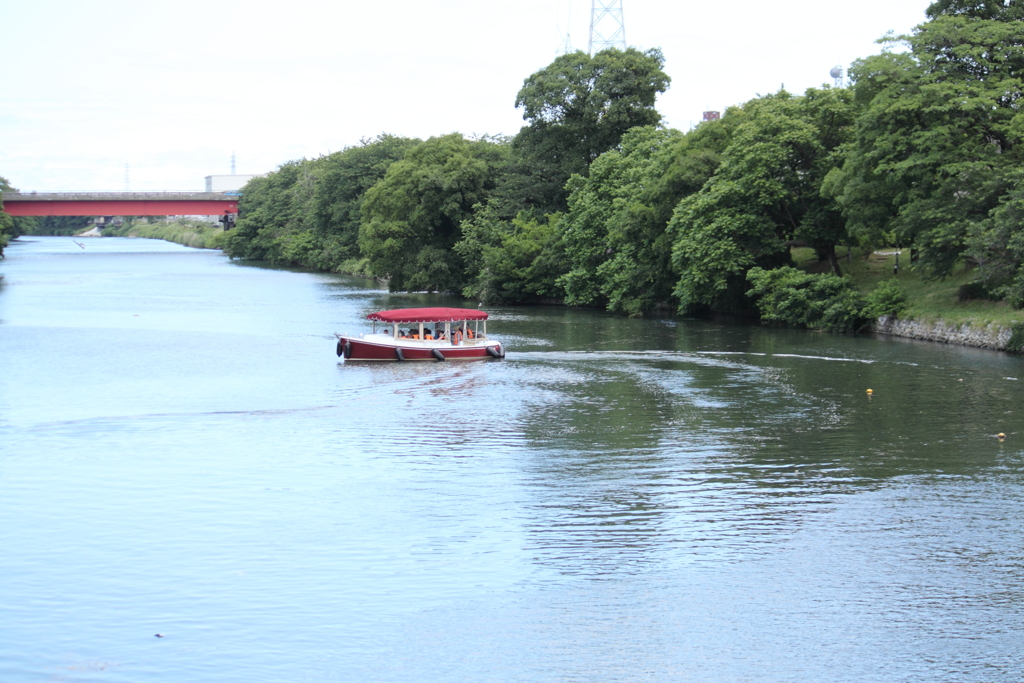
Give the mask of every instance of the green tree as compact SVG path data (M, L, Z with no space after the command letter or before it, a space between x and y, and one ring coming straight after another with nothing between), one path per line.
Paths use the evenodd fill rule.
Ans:
M726 115L740 118L716 174L701 190L679 202L669 227L674 236L672 263L679 277L674 291L682 310L707 307L719 310L741 311L750 308L745 296L747 271L752 267L772 268L790 263L789 248L796 242L813 246L837 275L841 275L834 245L847 240L844 221L837 203L824 188L830 172L841 163L845 144L851 137L855 110L848 89L811 89L797 98L784 91L745 103L741 111L730 110Z
M3 212L3 206L2 199L0 199L0 257L3 257L3 250L10 240L25 234L30 234L34 231L37 221L36 217L15 217ZM0 176L0 192L18 192L17 188L14 188L6 178Z
M563 214L550 214L542 218L530 217L526 211L510 220L501 217L494 203L478 208L474 216L462 224L462 240L453 247L464 259L467 273L471 278L463 290L463 295L488 303L535 303L543 301L561 301L565 293L556 280L565 272L564 248L560 224Z
M588 177L574 176L570 182L569 213L565 221L565 248L570 268L559 282L565 287L567 303L574 305L606 305L609 310L637 316L671 299L674 280L670 262L672 243L666 227L679 200L699 190L716 171L720 154L728 143L728 120L705 123L691 133L647 127L632 129L624 135L618 148L604 153L592 164Z
M34 226L25 234L48 235L73 235L88 228L93 223L94 217L88 216L45 216L38 218Z
M313 245L306 235L311 231L310 209L315 187L315 169L318 162L303 159L282 164L277 171L250 180L243 188L239 206L240 214L237 225L223 240L223 249L230 257L270 261L276 263L299 263L303 252Z
M857 121L855 141L833 189L853 230L864 239L876 240L890 232L898 243L912 246L925 271L936 276L948 275L964 255L969 234L977 232L1014 184L1014 176L1022 161L1020 140L1024 134L1024 115L1020 107L1024 73L1024 33L1021 29L1022 2L942 0L928 7L929 21L917 26L910 35L886 38L886 42L910 47L907 53L887 52L856 62L851 70L857 100L864 108Z
M864 310L867 302L851 280L831 274L812 274L790 267L781 267L770 270L754 267L746 275L752 287L747 294L755 299L763 322L771 322L836 332L857 330L864 322Z
M390 165L400 158L420 141L385 134L335 153L312 160L303 159L284 164L275 172L253 179L243 188L238 225L221 239L225 252L234 257L256 259L329 271L354 272L360 270L358 236L362 204L366 191L382 178Z
M366 192L362 208L362 221L359 234L359 246L375 275L388 279L391 291L462 291L466 278L462 256L452 248L462 239L461 225L472 215L473 207L486 201L508 158L508 146L485 140L470 141L454 133L441 137L432 138L408 150L403 159L392 164L383 178Z
M314 234L320 250L316 262L307 265L329 270L343 263L360 258L358 236L365 193L384 176L391 164L403 157L408 150L421 142L420 140L383 134L372 140L362 140L360 144L325 157L318 175L311 208Z
M966 240L967 254L978 263L978 279L985 289L998 297L1007 299L1016 308L1024 308L1024 173L1014 178L1013 189L1003 197L1000 205L991 212L990 217L971 226Z
M615 147L629 128L659 124L661 117L655 108L655 98L669 87L670 79L663 70L664 57L658 48L642 52L634 48L624 50L607 49L590 56L582 52L561 55L548 66L526 78L516 98L516 106L523 108L523 117L528 123L515 138L515 146L529 165L528 183L532 186L546 212L565 209L565 183L572 174L586 175L588 167L600 154Z

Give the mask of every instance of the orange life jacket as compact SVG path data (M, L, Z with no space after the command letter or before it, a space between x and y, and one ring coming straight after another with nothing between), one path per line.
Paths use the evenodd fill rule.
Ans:
M459 345L462 340L462 331L456 330L453 335L452 341L453 345Z
M471 328L467 328L467 338L469 339L473 339L475 335L474 334L473 330Z

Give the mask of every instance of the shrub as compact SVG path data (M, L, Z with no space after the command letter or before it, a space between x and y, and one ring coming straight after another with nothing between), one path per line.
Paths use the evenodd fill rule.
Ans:
M876 319L882 316L899 316L906 310L908 303L906 295L896 278L881 281L867 297L867 304L863 312L864 317Z
M979 299L999 301L1001 298L990 285L984 282L977 281L964 284L959 287L956 294L957 301L962 302Z
M1016 323L1011 326L1012 334L1006 345L1006 350L1009 351L1019 353L1024 351L1024 323Z
M747 278L754 287L746 294L755 298L762 320L831 331L844 331L855 330L864 322L863 313L865 301L851 280L831 274L810 274L788 266L769 270L754 268L748 272Z

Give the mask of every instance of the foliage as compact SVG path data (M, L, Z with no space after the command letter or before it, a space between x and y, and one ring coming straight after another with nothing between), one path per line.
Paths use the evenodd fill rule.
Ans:
M312 223L318 243L330 253L329 262L339 262L360 257L357 244L364 194L383 177L390 165L404 156L406 152L421 141L414 139L383 134L372 140L362 140L360 144L323 158L322 171L318 175L312 203Z
M709 307L720 310L744 310L748 304L743 298L747 271L752 267L772 268L789 263L788 241L802 240L828 259L836 275L840 273L834 246L846 239L845 225L836 202L824 188L827 175L841 160L845 143L851 134L855 111L847 89L809 89L803 97L795 97L784 91L748 102L740 109L728 110L723 120L739 120L717 172L700 191L680 201L669 227L674 236L672 262L679 275L674 291L682 310Z
M39 218L31 230L25 234L44 235L74 235L89 227L93 224L93 217L89 216L47 216Z
M969 230L966 241L967 253L979 266L980 285L998 298L1005 298L1016 308L1024 307L1024 174L1014 174L1013 189L1004 196L1000 205L991 211L987 219L976 222Z
M589 165L601 154L615 147L627 130L639 126L651 126L660 123L661 117L655 108L656 96L667 89L670 79L663 70L664 58L660 50L653 49L643 52L631 47L623 51L614 48L604 50L590 56L581 51L559 56L550 65L528 77L517 95L515 105L523 109L523 118L529 123L516 135L515 147L534 168L535 187L546 189L544 205L551 210L565 208L564 184L572 174L586 175Z
M763 321L780 323L830 331L854 331L863 324L864 299L850 279L832 274L812 274L790 267L782 267L770 270L754 267L746 275L752 286L747 295L755 298Z
M232 257L253 259L330 271L349 272L348 268L360 267L361 255L357 243L362 204L366 191L383 177L388 167L420 141L388 135L382 135L339 152L312 160L304 159L283 164L276 172L250 180L243 189L240 205L241 214L237 226L224 239L224 250Z
M1016 323L1011 326L1011 336L1007 342L1006 347L1007 351L1019 353L1024 352L1024 323Z
M224 250L230 257L269 261L279 263L288 263L287 250L292 238L297 234L310 228L307 219L308 207L313 195L313 170L315 161L299 160L282 164L276 172L250 179L243 188L239 204L240 216L235 227L224 241Z
M3 251L11 239L31 231L31 229L34 225L35 219L27 217L13 217L3 211L3 203L0 199L0 258L3 258ZM0 175L0 192L17 192L16 188L12 187L7 179Z
M201 220L178 218L172 222L162 220L151 222L127 221L118 228L104 228L103 233L104 237L134 237L163 240L177 243L189 247L215 249L221 248L223 237L227 234L220 225L215 225Z
M850 153L841 171L837 171L833 189L854 232L863 240L878 243L887 234L919 251L919 266L935 276L948 276L966 251L969 235L985 230L981 226L1016 182L1015 175L1022 162L1021 137L1024 132L1024 114L1020 113L1024 59L1024 32L1019 28L1020 2L944 0L928 7L929 21L915 28L913 34L888 40L909 47L906 53L887 52L856 62L851 70L858 103L863 107Z
M876 319L882 316L899 316L906 311L908 304L907 296L897 279L893 278L878 283L875 289L868 295L866 304L864 308L864 317Z
M460 254L452 248L462 239L462 223L471 217L473 207L484 202L494 187L508 156L508 146L485 140L470 141L455 133L447 136L432 138L410 149L402 160L391 165L382 179L367 191L362 209L362 222L359 234L359 246L376 276L388 279L391 291L461 291L465 283L464 263Z
M705 124L687 135L672 129L636 128L625 134L618 148L604 153L593 163L588 177L573 176L564 236L569 271L558 280L565 286L567 303L575 305L603 304L613 311L637 315L671 300L674 281L670 263L671 239L666 230L672 212L680 198L698 191L716 170L720 153L727 143L726 123L717 121Z
M463 290L464 295L486 303L516 303L552 300L561 301L565 294L556 279L564 272L564 249L561 230L562 214L552 214L542 219L530 218L524 213L511 220L503 220L491 204L480 210L462 225L462 239L454 248L464 259L468 273L475 274Z

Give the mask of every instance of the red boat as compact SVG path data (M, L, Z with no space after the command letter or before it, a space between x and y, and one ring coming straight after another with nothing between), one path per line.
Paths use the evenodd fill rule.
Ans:
M337 355L353 361L401 361L424 360L428 361L501 359L506 355L501 342L488 338L486 322L489 314L480 310L457 308L415 308L380 311L366 316L373 323L372 332L357 337L338 335ZM378 332L378 324L383 328Z

